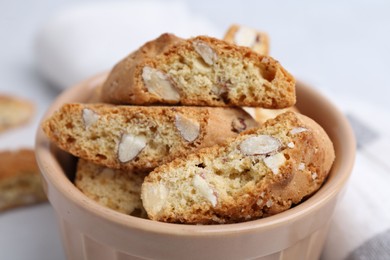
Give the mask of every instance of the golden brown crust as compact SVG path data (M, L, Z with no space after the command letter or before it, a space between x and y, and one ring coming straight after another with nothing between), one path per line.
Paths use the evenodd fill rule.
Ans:
M40 177L40 172L36 163L34 151L30 149L23 149L15 151L4 151L0 152L0 211L11 208L34 204L39 202L46 201L46 197L43 191L42 185Z
M110 168L144 171L150 170L162 163L167 162L179 156L184 156L200 148L223 142L227 138L234 136L244 128L248 129L258 124L246 113L242 109L236 108L181 107L153 107L131 106L117 106L106 104L66 104L41 125L43 130L51 140L64 150L76 156ZM121 152L126 158L127 154L120 151L127 139L139 148L129 160L122 160ZM239 119L238 125L234 128L232 123ZM127 138L129 135L137 139Z
M200 223L204 224L219 223L233 223L272 215L285 210L296 204L319 189L329 172L335 156L333 146L329 138L321 127L312 120L302 115L291 112L287 112L274 119L269 120L261 128L254 128L244 132L235 138L229 140L224 144L206 148L192 154L183 159L178 159L157 168L146 177L142 189L141 198L150 218L159 221L187 223ZM258 136L266 137L273 142L281 142L277 149L267 154L251 155L246 153L243 144L252 138Z
M151 62L150 60L155 56L160 55L168 50L172 46L175 44L183 41L183 39L177 37L172 34L167 34L162 34L162 35L153 41L148 42L145 44L138 50L132 53L117 64L113 68L103 86L102 92L103 96L102 99L107 102L124 104L124 103L140 105L158 103L154 95L148 95L145 91L143 87L141 87L140 77L135 77L135 75L141 74L141 65L145 60L145 63Z
M88 197L100 204L104 206L125 214L146 218L146 213L141 203L140 194L141 186L146 173L135 173L123 170L115 170L94 164L81 158L78 162L75 181L75 185L79 189Z
M267 33L258 31L248 27L240 25L235 24L230 26L224 36L223 40L224 40L230 43L251 48L255 52L261 55L265 55L265 56L269 55L270 44L269 43L269 37Z
M20 99L15 97L0 95L0 133L8 129L20 126L28 122L32 117L34 113L35 107L33 103L29 101Z
M149 42L117 64L113 69L103 87L102 95L105 101L111 103L145 105L150 104L174 104L204 106L259 106L269 108L282 108L292 106L295 102L295 79L275 60L270 57L257 54L248 48L235 45L210 37L200 36L186 40L177 37L171 34L164 34L155 40ZM178 96L168 99L150 91L143 78L144 68L149 68L156 70L164 76ZM201 56L195 47L199 43L214 55L208 60Z

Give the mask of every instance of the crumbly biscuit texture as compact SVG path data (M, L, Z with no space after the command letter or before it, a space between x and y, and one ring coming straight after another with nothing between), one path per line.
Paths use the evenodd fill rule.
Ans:
M247 129L257 126L257 122L240 108L190 107L172 107L118 106L106 104L65 104L60 110L56 112L42 124L43 130L51 140L64 150L76 156L104 166L116 169L123 169L141 171L147 171L180 156L184 156L202 147L206 147L223 142L227 138L234 136Z
M0 152L0 211L12 208L29 205L41 202L46 201L46 197L44 193L40 176L40 172L36 163L34 151L30 149L22 149L15 151L4 151Z
M17 127L22 125L29 121L32 117L34 112L34 105L32 102L14 97L2 95L0 95L0 133L11 128Z
M77 168L75 182L76 187L84 193L88 197L100 204L119 212L130 215L145 218L146 214L140 198L141 185L146 174L122 170L116 170L97 165L85 160L79 159Z
M261 55L265 55L265 56L269 55L269 38L267 33L259 31L249 27L241 25L237 25L235 24L230 27L225 34L223 40L224 40L230 43L251 48L255 52Z
M262 55L269 55L269 38L267 33L258 31L249 27L235 24L230 27L226 33L223 39L228 42L241 46L249 47L255 52ZM262 124L269 119L274 118L278 115L290 110L290 111L299 112L295 106L290 107L282 109L270 109L258 107L244 107L244 110L248 112L256 121Z
M204 106L257 106L267 108L283 108L292 106L295 102L295 80L277 61L270 57L257 54L249 48L235 45L222 40L204 36L200 36L186 40L177 37L171 34L163 34L158 38L149 42L117 64L111 72L102 89L102 99L110 103L144 105L153 104L174 104Z
M218 145L200 150L190 155L185 159L178 159L157 168L146 177L142 186L141 199L150 219L161 221L179 223L207 224L218 223L232 223L255 219L275 214L283 211L298 203L318 190L328 175L335 156L333 146L325 131L316 123L307 117L293 112L287 112L266 122L262 127L245 131L235 138L229 140L223 145Z

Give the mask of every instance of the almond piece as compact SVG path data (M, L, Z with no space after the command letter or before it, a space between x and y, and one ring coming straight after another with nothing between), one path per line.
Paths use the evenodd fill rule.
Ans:
M200 133L200 123L192 119L188 118L181 114L177 114L175 117L175 125L176 127L179 131L181 135L186 141L191 142L192 142L197 139Z
M281 142L277 139L271 136L267 135L261 135L257 136L251 136L240 143L239 147L240 151L246 155L266 155L275 152L279 150L281 146Z
M303 127L295 127L297 128L292 128L294 129L290 130L290 134L295 135L295 134L303 132L308 131L308 129Z
M283 153L279 153L272 155L265 158L263 160L266 166L272 170L273 174L275 174L275 175L279 173L279 167L284 164L286 160Z
M143 68L142 75L143 80L145 85L149 92L168 101L180 101L180 96L174 85L174 84L170 77L162 72L156 69L147 66Z
M248 27L240 26L239 30L236 33L234 37L234 40L235 44L242 46L248 47L252 47L257 43L259 42L258 35L257 31Z
M268 199L266 203L266 205L268 208L272 207L273 203L272 199Z
M206 43L203 41L198 40L193 42L193 46L196 52L201 56L205 63L212 66L217 59L217 55L215 51Z
M217 204L217 196L216 196L214 191L205 179L200 176L201 175L196 174L193 178L192 183L196 190L205 198L210 202L213 207L215 207Z
M120 162L125 163L135 158L146 145L146 138L143 136L137 136L130 134L123 134L120 141L118 148L118 158Z
M242 132L242 131L246 130L247 126L245 122L245 119L241 118L236 118L232 120L232 131L238 133Z
M298 168L298 170L303 171L305 168L305 163L299 163Z
M82 111L82 115L85 127L87 129L92 125L97 122L100 116L97 113L90 109L86 108L85 107Z
M259 207L260 206L264 203L264 199L265 193L264 191L262 192L261 193L256 203Z
M291 148L291 149L295 147L295 146L294 142L289 142L287 145L287 147Z
M161 183L156 184L148 183L144 183L142 187L142 199L143 205L146 211L152 216L157 216L159 213L163 208L166 202L169 192L168 188L163 184Z

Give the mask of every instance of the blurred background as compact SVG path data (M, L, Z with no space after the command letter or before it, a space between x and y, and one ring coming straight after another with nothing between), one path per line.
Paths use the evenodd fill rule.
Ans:
M384 175L390 173L390 166L385 157L385 149L389 146L390 78L390 33L390 2L385 0L302 1L254 1L203 0L161 1L132 1L16 0L10 1L0 0L0 94L14 95L34 102L37 110L31 123L23 128L0 135L0 149L16 149L20 147L33 147L35 131L44 112L53 100L61 91L85 78L100 72L110 70L115 63L148 40L155 38L164 32L172 32L183 37L205 34L221 38L229 26L234 23L245 25L268 33L271 41L271 55L298 79L311 85L328 97L353 120L359 138L370 132L375 132L376 139L359 150L358 159L355 171L371 169L370 164L375 164ZM51 208L47 203L39 206L0 214L0 259L65 259ZM373 227L367 236L358 236L345 246L348 250L333 250L337 243L330 240L326 245L323 259L341 259L347 257L351 250L363 243L372 235L376 235L390 226L384 224ZM329 235L340 238L355 237L345 229L354 229L368 220L368 216L355 223L348 221L336 223L337 230L333 230ZM382 209L381 216L390 218L389 210ZM355 184L365 180L351 180L351 191ZM347 212L344 207L338 214L342 215Z

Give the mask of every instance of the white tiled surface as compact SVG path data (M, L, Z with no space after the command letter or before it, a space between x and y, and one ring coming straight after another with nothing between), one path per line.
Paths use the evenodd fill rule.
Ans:
M384 152L390 139L389 115L390 109L389 99L390 95L390 35L387 31L390 26L390 2L385 0L365 1L268 1L216 1L198 0L185 2L193 14L202 15L216 26L221 36L226 28L232 23L239 23L268 31L271 38L271 54L298 78L316 87L335 100L339 107L380 132L380 138L366 147L357 157L358 161L344 203L336 213L336 216L342 216L357 210L349 205L359 198L359 190L365 192L373 197L388 196L383 189L379 190L375 187L389 179L390 167ZM0 136L0 149L33 146L35 130L44 111L58 92L43 81L37 73L34 64L33 44L36 33L49 17L66 7L81 2L74 0L38 0L32 1L14 0L12 1L0 1L0 93L8 93L31 99L37 103L38 109L34 122L27 128L14 131ZM0 214L0 259L65 259L59 239L58 230L51 207L46 204L37 207L15 210ZM365 240L360 224L369 222L372 216L366 215L354 218L352 213L350 221L336 222L330 234L345 241L352 237ZM342 259L348 252L334 250L336 239L326 245L323 259ZM375 169L377 183L365 184L363 175ZM389 214L388 209L376 212L378 222ZM370 230L373 234L386 227L373 224ZM350 241L350 245L361 241ZM364 212L356 211L355 216ZM374 206L368 202L364 206Z

